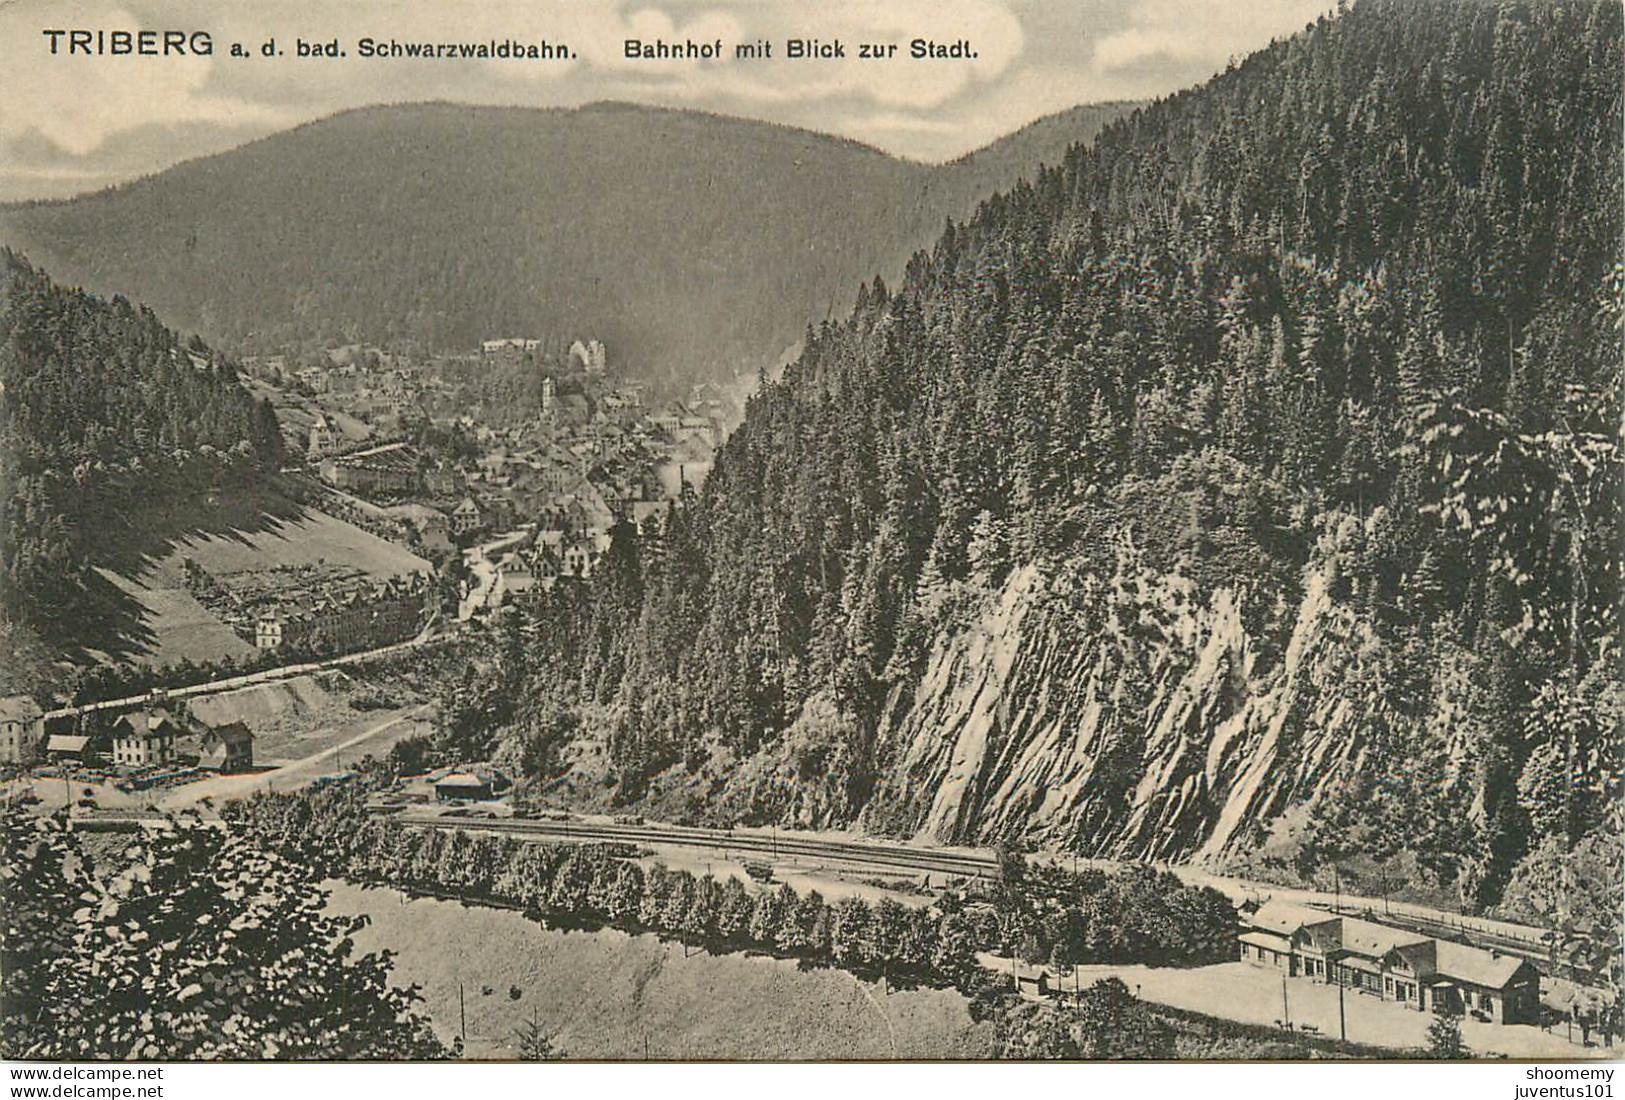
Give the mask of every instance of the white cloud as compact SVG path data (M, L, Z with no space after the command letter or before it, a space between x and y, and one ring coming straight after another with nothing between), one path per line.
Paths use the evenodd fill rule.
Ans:
M106 139L160 126L213 127L217 136L265 133L362 105L432 99L526 106L572 106L598 99L624 99L757 117L838 133L924 160L953 157L1046 113L1080 103L1164 94L1311 20L1333 0L1064 0L770 0L236 0L0 0L0 62L6 90L0 101L0 145L34 131L84 164L55 164L57 170L107 171L114 163ZM47 27L206 28L217 45L213 58L52 58L39 30ZM355 55L361 36L430 42L503 40L564 42L579 56L564 62L378 60ZM723 42L725 58L715 62L630 60L622 52L628 38ZM789 60L783 45L791 37L842 41L848 56L838 61ZM907 44L913 38L971 42L975 59L911 60ZM292 57L293 38L342 41L352 56L334 61ZM765 39L774 43L772 61L734 60L733 45ZM857 57L862 43L895 43L898 54L881 61ZM288 53L274 62L258 57L258 45L272 34ZM244 61L226 56L231 41L245 42L256 56ZM184 141L198 150L217 148L191 128Z
M681 84L688 73L703 81L713 65L685 60L650 61L627 59L624 52L624 42L630 38L646 42L721 44L724 58L731 57L734 44L750 38L739 21L729 13L715 10L702 12L692 18L681 20L658 8L646 7L635 10L625 19L611 8L581 9L571 33L587 64L595 68L674 77ZM733 65L732 60L719 60L718 64Z
M1330 8L1329 0L1249 0L1244 4L1221 0L1142 0L1129 9L1129 26L1098 39L1092 59L1103 70L1123 70L1152 59L1163 58L1192 63L1200 62L1217 71L1230 57L1257 50L1271 39L1293 33Z
M67 39L57 38L59 52L53 57L46 29L96 28L133 31L151 27L117 4L79 1L71 3L34 3L0 8L0 64L7 66L5 97L0 108L0 135L15 136L34 129L65 150L81 156L97 150L109 136L157 120L176 122L207 121L235 125L277 121L275 112L255 103L209 95L204 89L217 58L191 55L163 57L67 54Z
M1018 60L1024 42L1021 23L1004 5L993 0L969 0L950 8L931 0L844 0L834 3L793 0L770 4L726 0L709 4L576 4L544 9L513 3L481 8L480 25L518 25L524 21L497 14L507 8L521 9L552 38L564 37L580 53L582 65L605 78L631 78L687 101L716 97L767 103L855 97L886 106L921 109L940 105L972 84L993 79ZM714 62L632 60L623 56L625 39L724 44L724 59ZM909 40L918 37L946 41L969 39L979 56L967 60L919 61L906 57ZM847 56L840 60L789 60L785 55L785 41L791 37L843 42ZM773 44L773 60L762 62L733 60L733 46L765 39ZM888 60L860 60L859 43L896 43L898 55ZM549 66L502 70L508 75L542 73ZM438 11L420 6L418 13Z

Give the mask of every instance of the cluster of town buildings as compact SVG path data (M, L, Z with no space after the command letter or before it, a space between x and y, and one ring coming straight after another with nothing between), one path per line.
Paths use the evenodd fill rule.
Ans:
M43 760L85 767L100 767L128 774L173 767L200 767L224 773L247 771L253 767L253 734L242 721L211 725L190 714L183 704L171 702L158 693L142 706L117 712L94 706L45 713L31 696L21 695L0 699L0 763L27 764Z
M475 575L472 584L484 584L485 590L477 593L477 604L491 609L552 587L560 577L590 578L612 542L611 528L615 518L627 520L645 538L663 532L671 501L636 501L624 510L590 509L573 500L563 508L544 510L514 538L500 541L495 559L486 559L480 547L469 552ZM464 590L463 597L468 600L471 592ZM473 505L470 499L461 508Z
M520 529L534 533L526 544L510 548L498 566L510 594L549 584L558 576L588 576L609 544L609 532L619 521L632 523L643 533L660 530L672 500L702 481L736 411L716 386L695 386L687 399L652 408L642 383L611 384L604 345L595 340L564 342L517 337L482 340L475 366L539 371L539 408L526 419L492 418L462 401L437 418L423 409L436 407L446 379L433 367L371 349L334 349L348 354L326 366L306 366L295 375L319 399L305 454L312 470L326 486L411 528L423 552L442 554ZM428 453L409 429L427 422L473 442L475 454ZM363 445L356 440L353 424L366 420L374 430ZM268 623L262 645L272 645L276 632Z
M438 591L430 578L419 573L382 580L363 578L323 589L290 591L281 599L260 609L255 617L254 645L258 650L275 650L289 645L336 655L384 646L412 638L422 629L438 606Z
M287 565L217 576L188 560L185 581L194 598L257 650L277 650L287 646L333 655L384 646L409 639L421 631L438 608L439 592L430 574L416 573L378 578L356 569L327 565Z
M1482 949L1327 911L1271 900L1245 916L1245 927L1238 937L1241 959L1255 965L1279 969L1285 975L1336 985L1420 1011L1435 1011L1447 1007L1496 1023L1536 1022L1540 1013L1540 974L1532 964L1518 956Z

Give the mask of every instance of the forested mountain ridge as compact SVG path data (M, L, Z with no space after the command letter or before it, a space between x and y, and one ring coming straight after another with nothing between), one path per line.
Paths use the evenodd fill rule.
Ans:
M16 253L0 248L0 483L5 493L0 520L0 618L58 640L80 637L83 626L103 616L105 594L89 575L89 566L146 512L162 509L168 499L251 482L275 470L283 454L280 430L270 403L255 400L239 382L235 367L196 338L184 342L149 310L118 296L107 300L59 285Z
M755 399L704 487L659 546L620 554L582 605L560 615L530 662L531 696L505 734L514 753L547 762L577 714L602 725L608 772L623 799L686 797L700 815L826 823L968 843L1028 835L1089 853L1266 864L1307 877L1334 860L1529 916L1617 903L1620 330L1621 24L1617 4L1364 1L1214 78L1116 123L1054 170L991 200L910 264L902 287L865 286L849 318L808 331L802 358Z
M901 160L855 142L759 121L605 102L567 111L426 104L366 108L310 124L107 191L66 201L0 206L0 236L64 277L129 294L226 345L259 350L316 343L411 342L435 350L473 347L481 338L518 335L592 335L606 342L617 369L641 377L686 382L753 372L776 359L811 319L827 318L855 282L877 271L900 270L910 253L997 188L1032 174L1127 109L1122 105L1076 108L1065 131L1037 123L953 164L932 166Z

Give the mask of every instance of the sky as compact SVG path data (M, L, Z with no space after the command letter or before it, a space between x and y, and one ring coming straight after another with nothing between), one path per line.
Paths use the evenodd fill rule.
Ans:
M0 200L59 197L104 187L341 111L372 104L437 100L499 105L571 107L602 100L621 100L758 118L845 136L918 161L951 160L1045 115L1081 104L1154 98L1199 82L1239 58L1327 13L1332 0L630 0L0 0ZM46 29L209 32L213 56L70 56L63 37L54 56ZM405 42L543 41L568 45L574 57L560 61L387 59L359 57L362 37ZM626 39L725 43L721 61L629 61L623 54ZM913 38L971 42L974 59L914 60L905 56ZM848 57L828 62L784 58L789 37L843 42ZM349 56L340 59L294 57L296 40L337 41ZM775 43L771 61L734 61L732 45L762 39ZM898 43L897 58L860 60L857 44ZM267 37L285 52L277 58L260 55ZM250 57L230 57L231 43L242 42Z

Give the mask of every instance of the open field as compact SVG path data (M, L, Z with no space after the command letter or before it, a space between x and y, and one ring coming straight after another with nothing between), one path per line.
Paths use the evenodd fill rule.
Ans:
M255 760L261 764L279 764L306 754L298 750L301 742L312 736L320 737L324 729L358 717L330 688L335 687L334 674L300 675L280 681L237 688L192 699L187 706L194 717L213 727L241 720L255 734Z
M512 911L464 906L453 901L408 898L397 891L332 884L331 911L368 915L373 923L355 936L360 951L393 950L396 984L419 983L438 1033L449 1042L458 1029L460 985L468 1025L468 1054L476 1058L514 1058L514 1031L534 1018L567 1057L585 1059L780 1059L975 1058L987 1056L991 1040L990 1027L971 1022L964 998L952 991L922 990L891 993L838 970L799 970L794 962L735 954L715 956L647 935L549 931Z
M429 731L428 716L433 704L422 704L359 716L345 724L325 726L311 731L291 748L284 748L278 756L256 762L277 764L277 768L242 774L221 775L173 788L157 802L162 809L173 810L191 806L208 797L216 801L246 797L258 791L288 791L303 787L320 777L337 773L368 755L383 757L397 741ZM289 753L303 753L291 759Z
M189 558L217 578L289 567L323 567L360 572L379 580L431 569L430 564L411 552L331 515L297 506L284 515L261 515L250 526L223 525L221 529L191 531L168 539L160 554L144 557L136 568L98 570L132 604L138 617L134 632L141 641L131 656L140 663L155 666L216 660L226 655L241 658L254 650L192 596L186 588L184 562Z
M381 721L421 709L419 698L403 696L396 707L361 712L350 707L332 673L300 676L292 679L233 690L192 701L189 705L192 714L211 726L241 720L254 732L256 765L285 766L348 741ZM373 749L364 745L352 760Z
M195 662L213 661L228 656L238 659L251 655L254 649L194 598L184 586L159 571L146 572L136 579L130 579L106 569L97 569L98 574L139 606L143 633L152 640L139 657L140 663L161 666L188 660Z
M416 693L403 689L395 706L358 712L348 702L350 683L341 672L325 671L238 688L192 699L188 707L194 716L213 726L241 720L255 734L255 760L258 765L284 766L345 742L382 720L414 710L423 700ZM357 756L373 749L364 745Z

